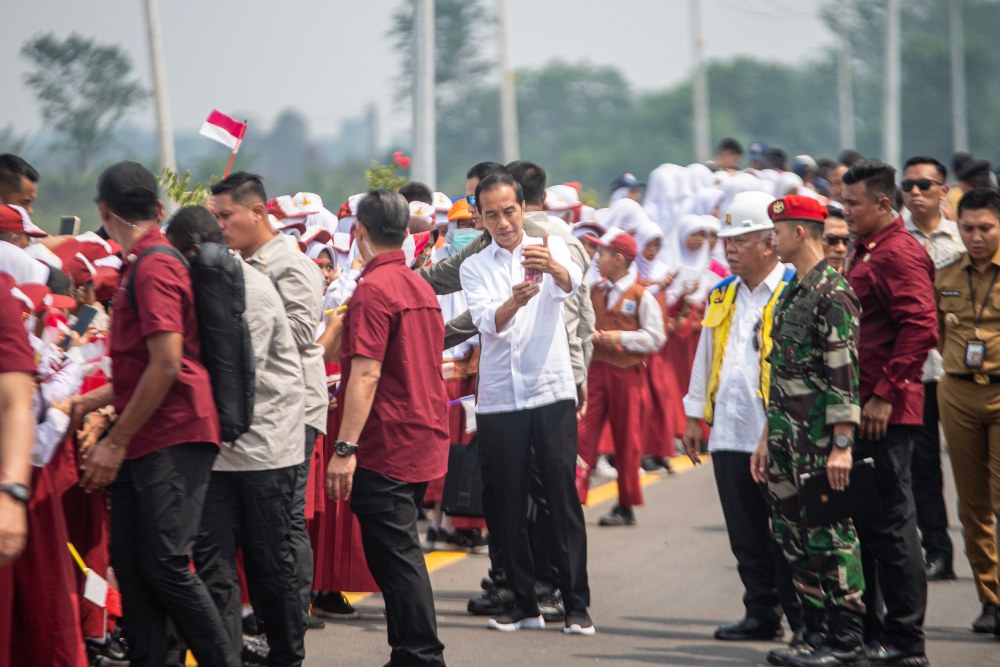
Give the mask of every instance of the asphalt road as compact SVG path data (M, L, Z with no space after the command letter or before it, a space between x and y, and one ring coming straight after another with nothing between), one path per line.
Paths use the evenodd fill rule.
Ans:
M691 470L685 465L676 475L646 478L646 505L637 512L638 526L627 528L599 528L596 521L608 508L609 500L586 509L589 546L589 571L593 602L590 610L598 631L594 637L565 636L558 624L542 630L507 634L485 630L485 619L466 613L466 600L478 591L478 583L488 567L487 556L438 553L429 557L441 638L448 664L482 667L520 665L643 665L724 666L767 664L763 657L775 642L727 643L711 638L716 625L742 617L741 586L728 544L710 463ZM954 509L954 493L945 459L957 581L930 583L926 629L932 666L1000 665L1000 641L970 632L969 625L979 609ZM384 665L389 657L381 599L377 594L357 602L361 620L327 623L327 628L306 633L307 666L348 665ZM600 495L613 498L613 487Z

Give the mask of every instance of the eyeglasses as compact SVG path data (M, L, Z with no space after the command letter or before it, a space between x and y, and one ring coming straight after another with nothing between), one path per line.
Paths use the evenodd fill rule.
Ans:
M910 192L914 186L918 187L920 191L927 191L934 185L942 185L944 183L930 179L914 179L912 180L904 180L900 185L902 192Z
M472 208L476 207L476 198L475 193L471 195L466 195L465 199L469 207Z
M824 235L823 238L824 241L827 245L834 246L842 244L846 247L850 245L851 238L848 236Z

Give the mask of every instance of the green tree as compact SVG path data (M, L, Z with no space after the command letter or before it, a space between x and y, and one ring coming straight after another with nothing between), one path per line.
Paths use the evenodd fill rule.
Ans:
M30 70L25 76L25 82L33 91L41 108L44 121L64 137L64 146L73 153L77 170L84 173L89 168L96 153L109 142L117 123L126 113L146 100L148 93L136 80L130 78L132 67L131 59L118 46L101 44L75 33L60 41L53 33L38 34L22 46L21 55L29 62Z

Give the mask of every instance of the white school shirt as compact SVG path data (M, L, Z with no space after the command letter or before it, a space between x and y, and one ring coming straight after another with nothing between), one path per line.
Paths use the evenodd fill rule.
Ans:
M461 265L460 276L472 319L481 334L481 351L477 412L484 414L515 411L548 405L562 400L577 399L563 315L563 302L573 296L581 283L582 271L571 259L566 242L554 235L548 236L548 246L552 259L567 270L572 288L565 293L549 274L544 274L540 292L518 311L502 331L496 330L496 312L512 295L513 286L524 281L523 254L526 245L541 245L542 239L523 235L521 244L511 253L499 246L495 240L484 250L470 257Z
M714 420L709 441L709 451L731 451L752 453L758 444L766 419L763 403L758 394L760 375L759 353L754 347L754 341L758 334L757 325L761 320L763 311L783 277L786 267L779 262L769 275L751 292L739 277L734 312L726 346L715 403ZM711 329L703 327L693 366L688 395L683 400L686 417L704 419L708 378L710 377L713 357L713 335Z
M627 351L639 354L651 354L662 349L666 341L662 311L653 294L647 288L637 306L639 330L635 331L623 331L621 335L621 345ZM606 280L594 289L607 289L607 310L613 310L624 294L636 281L635 275L629 273L614 283L610 283Z

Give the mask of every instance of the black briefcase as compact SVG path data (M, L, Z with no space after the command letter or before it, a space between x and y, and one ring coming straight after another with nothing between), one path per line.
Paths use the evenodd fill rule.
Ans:
M446 475L442 499L442 510L450 516L471 517L480 518L484 516L482 499L483 487L479 455L479 438L475 435L468 445L452 444L449 451L448 468Z
M849 486L843 491L836 491L831 488L825 468L800 475L799 495L805 516L806 524L809 528L831 524L848 518L867 517L879 511L879 505L874 460L870 457L855 462L850 477Z

